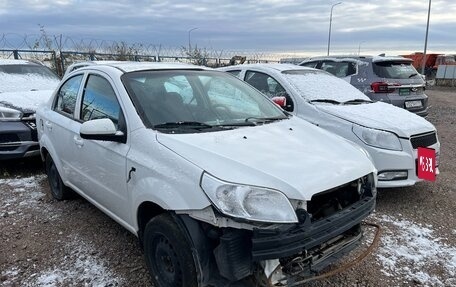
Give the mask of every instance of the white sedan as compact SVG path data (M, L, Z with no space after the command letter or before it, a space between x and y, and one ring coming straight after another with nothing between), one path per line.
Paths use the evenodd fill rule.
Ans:
M421 180L435 177L439 172L438 167L439 161L440 145L435 127L425 119L405 110L386 103L377 102L373 103L367 96L346 82L320 70L285 64L252 64L220 68L242 79L276 101L281 100L284 109L314 124L348 139L358 144L368 151L378 171L378 187L383 188L410 186ZM431 155L427 154L419 157L418 152L421 148L428 149ZM419 173L423 170L423 176ZM426 172L434 174L427 175Z
M72 190L83 196L131 232L139 237L154 286L228 286L227 282L250 280L255 275L270 277L272 270L280 270L285 281L297 273L307 276L323 268L358 244L362 236L361 222L375 208L376 182L375 169L364 150L352 143L296 117L289 115L256 90L242 81L222 72L190 65L163 63L117 63L106 65L92 65L75 70L64 77L48 104L37 111L37 123L42 157L45 162L52 195L59 200L68 198Z

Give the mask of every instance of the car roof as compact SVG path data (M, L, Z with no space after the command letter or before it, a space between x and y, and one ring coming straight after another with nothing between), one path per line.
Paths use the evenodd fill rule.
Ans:
M240 69L253 68L258 68L270 70L275 70L280 72L288 70L316 70L311 68L296 65L292 64L270 63L259 63L257 64L245 64L241 65L231 66L220 68L220 70L236 70L236 68Z
M303 63L318 60L332 60L336 61L351 60L365 60L374 62L391 61L395 61L399 60L401 61L414 62L411 59L400 56L388 56L380 55L376 56L368 55L338 55L336 56L321 56L311 57L307 59L300 63Z
M124 72L130 72L146 70L174 70L178 69L195 70L214 70L206 67L189 64L174 62L149 62L121 61L107 61L104 63L98 63L94 65L89 65L80 69L80 70L93 68L95 66L104 66L113 67L118 69Z

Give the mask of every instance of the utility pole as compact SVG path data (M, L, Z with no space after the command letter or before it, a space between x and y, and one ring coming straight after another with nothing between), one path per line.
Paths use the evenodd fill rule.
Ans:
M327 52L327 56L329 56L330 48L331 34L332 20L333 8L337 5L342 4L342 2L338 2L338 3L332 5L331 8L330 17L329 28L328 43Z
M421 74L425 75L425 71L426 57L427 49L428 35L430 18L431 4L431 0L429 0L428 14L427 21L426 31L425 40L424 50L422 64Z

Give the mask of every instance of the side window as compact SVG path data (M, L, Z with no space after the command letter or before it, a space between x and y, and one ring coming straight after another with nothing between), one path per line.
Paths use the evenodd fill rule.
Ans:
M313 61L311 62L301 63L300 66L303 66L311 68L316 68L318 62L317 61Z
M245 78L245 81L250 84L254 87L259 90L270 98L277 96L282 96L285 94L285 90L275 79L268 75L263 73L250 71L247 71Z
M54 104L54 110L63 113L72 117L74 116L75 107L78 93L83 76L82 74L73 77L68 80L63 84L58 92L56 100Z
M266 74L258 72L251 71L247 71L245 77L245 81L263 93L270 98L283 96L286 97L286 106L283 108L288 111L293 111L294 107L293 101L281 84L277 82L274 78Z
M112 120L117 128L118 126L121 113L120 110L120 106L115 93L110 84L106 79L98 75L90 75L86 83L83 94L83 99L81 107L80 120L87 121L95 119L108 118Z
M233 75L234 76L238 77L239 79L241 71L242 70L233 70L229 71L225 71Z
M347 62L324 61L323 61L322 66L321 64L321 69L326 71L338 77L346 77L352 75L356 73L356 63L347 61Z

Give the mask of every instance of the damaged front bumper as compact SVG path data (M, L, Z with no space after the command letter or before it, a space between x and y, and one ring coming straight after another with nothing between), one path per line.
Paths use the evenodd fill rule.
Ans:
M314 221L308 216L298 224L277 224L249 230L228 227L218 228L194 219L185 214L181 216L193 240L201 268L200 286L225 286L224 281L231 282L241 282L248 278L256 277L255 281L266 281L272 275L273 271L279 270L282 276L281 280L287 280L287 284L293 282L293 276L299 275L297 279L313 275L346 254L358 245L362 237L361 222L375 209L375 196L364 196L364 198L326 217ZM265 268L268 264L270 268Z

